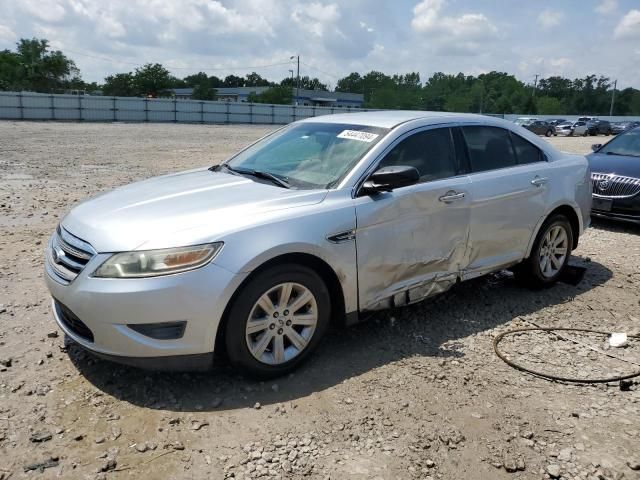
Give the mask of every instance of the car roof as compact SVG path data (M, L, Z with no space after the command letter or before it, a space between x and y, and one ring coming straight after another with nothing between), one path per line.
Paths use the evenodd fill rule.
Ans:
M459 121L491 121L493 117L483 115L446 112L416 111L410 111L395 110L391 111L375 111L344 113L312 117L300 121L303 122L318 122L361 125L386 128L393 128L404 123L415 120L423 120L425 125L432 124L447 123L451 123Z

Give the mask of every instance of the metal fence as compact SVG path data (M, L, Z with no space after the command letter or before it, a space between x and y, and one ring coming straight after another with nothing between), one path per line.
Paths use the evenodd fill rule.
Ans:
M146 98L42 94L27 92L0 92L0 119L35 120L80 121L157 122L208 123L286 124L300 119L328 114L355 111L366 111L366 109L352 108L279 105L250 103Z

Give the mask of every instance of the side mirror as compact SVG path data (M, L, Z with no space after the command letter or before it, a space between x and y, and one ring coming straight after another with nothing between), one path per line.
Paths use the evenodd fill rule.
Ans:
M602 147L602 144L592 144L591 147L592 151L594 151L594 152L598 150Z
M381 168L373 173L364 183L361 189L361 193L366 194L372 194L380 192L387 192L399 188L415 184L419 182L420 176L418 171L415 167L407 166L390 166Z

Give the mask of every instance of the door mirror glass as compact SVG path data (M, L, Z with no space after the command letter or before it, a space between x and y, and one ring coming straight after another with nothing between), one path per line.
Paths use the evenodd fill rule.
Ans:
M594 151L594 152L598 150L602 147L602 144L592 144L591 147L592 151Z
M420 178L418 170L415 167L398 165L400 166L393 166L383 167L373 173L361 188L361 192L365 194L370 194L389 191L418 183Z

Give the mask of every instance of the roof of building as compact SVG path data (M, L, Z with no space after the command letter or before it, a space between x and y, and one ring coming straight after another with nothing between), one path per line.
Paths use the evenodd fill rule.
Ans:
M345 92L333 92L318 90L299 89L298 97L303 98L311 98L318 101L333 101L338 100L364 102L364 94ZM252 93L260 94L272 87L266 86L260 86L258 87L220 87L216 89L218 95L248 95ZM191 95L194 88L174 88L170 89L176 95Z

